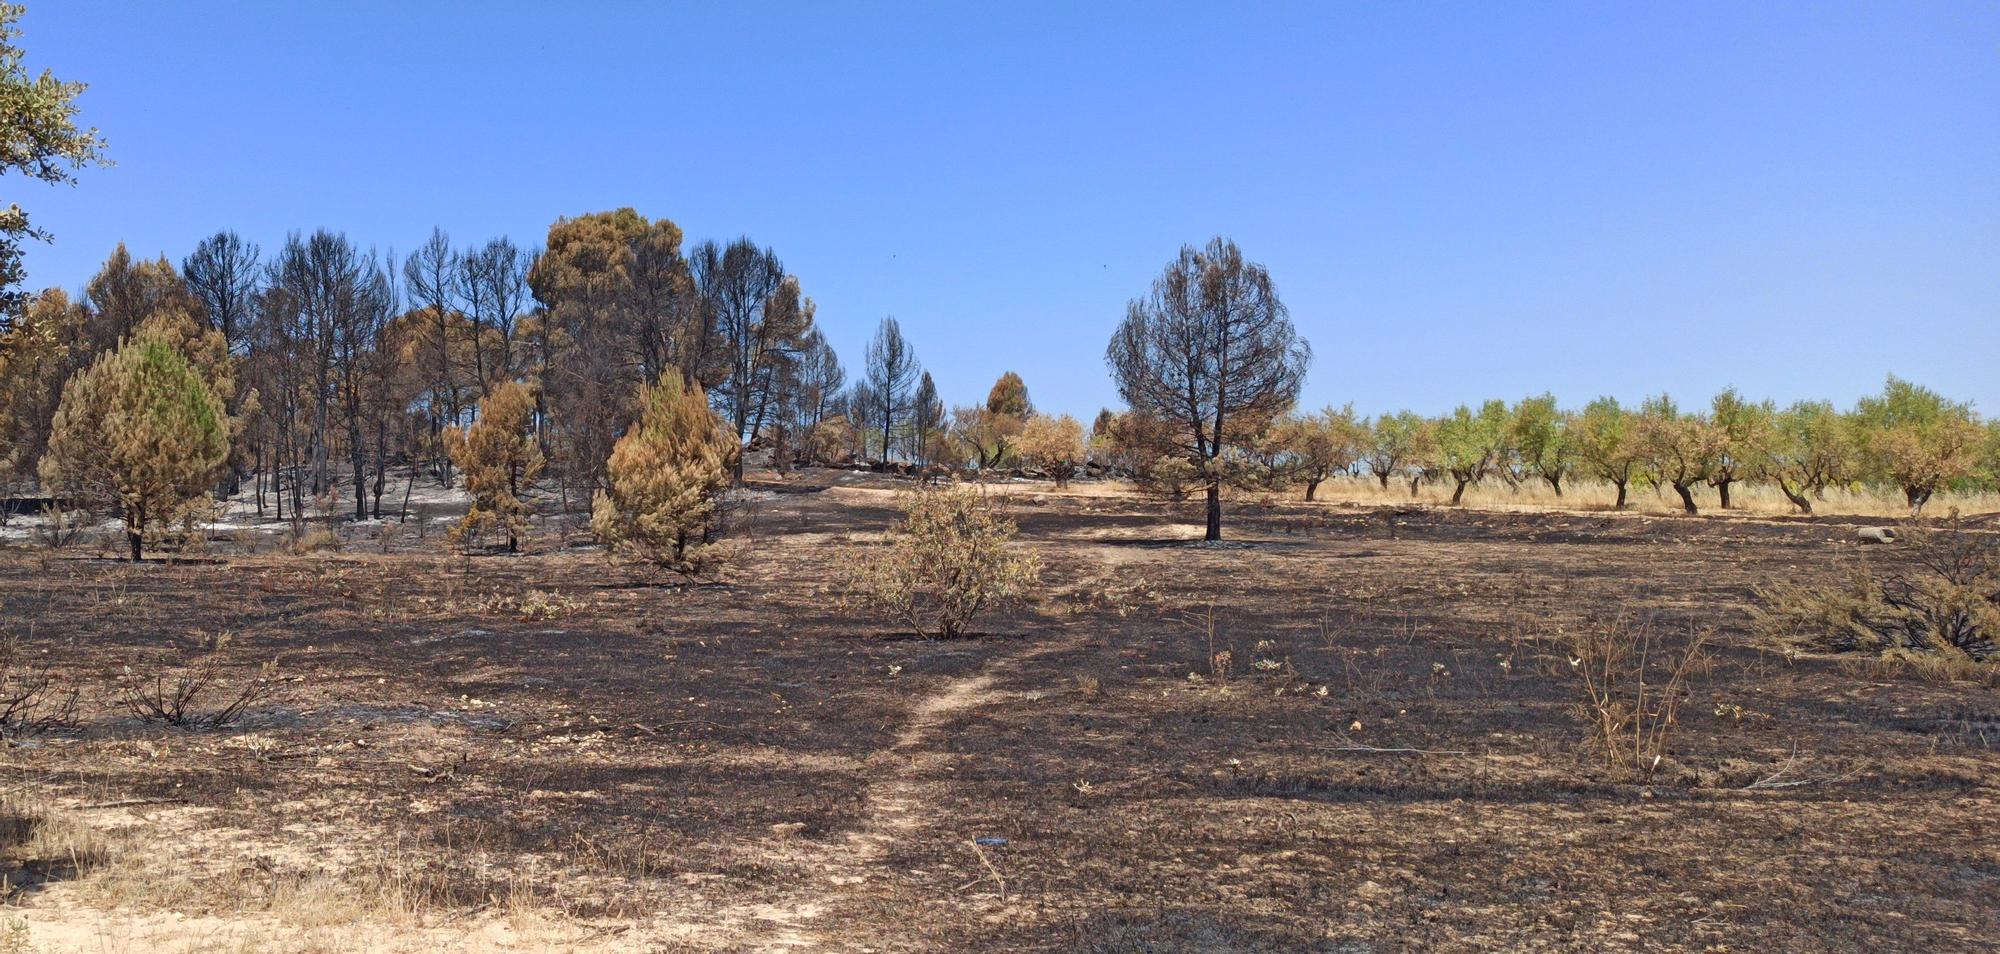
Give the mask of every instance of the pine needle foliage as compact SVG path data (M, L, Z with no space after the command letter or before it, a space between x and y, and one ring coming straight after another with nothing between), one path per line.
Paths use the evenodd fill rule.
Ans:
M533 390L525 384L512 382L500 386L479 403L478 419L470 426L446 432L447 449L454 464L459 468L473 502L464 519L452 530L453 540L462 545L491 527L505 532L507 552L519 551L519 537L526 535L533 508L522 498L539 478L547 462L531 430L537 401Z
M69 382L58 407L47 453L39 466L44 483L67 495L115 506L123 519L133 561L140 559L144 542L184 521L192 508L202 503L229 450L231 426L220 399L163 326L150 325L118 349L103 356Z
M693 577L710 568L719 559L712 544L722 528L722 496L732 482L731 469L738 446L730 428L714 413L703 390L670 368L655 385L641 389L639 417L614 446L607 465L605 488L596 494L591 527L601 543L615 553Z

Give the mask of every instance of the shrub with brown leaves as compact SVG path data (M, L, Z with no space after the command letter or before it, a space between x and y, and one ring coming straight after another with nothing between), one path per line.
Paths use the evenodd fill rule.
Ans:
M1968 528L1955 511L1942 521L1913 521L1903 527L1888 567L1871 572L1857 572L1845 585L1832 587L1777 584L1757 589L1762 605L1754 609L1756 629L1766 641L1786 651L1857 652L1895 656L1940 656L1987 661L1997 655L1995 639L2000 636L2000 537Z
M862 603L908 626L921 637L953 638L964 634L974 618L984 611L1018 603L1039 579L1040 563L1034 555L1019 553L1010 545L1016 534L1015 525L995 511L981 492L966 485L956 485L913 490L903 499L904 519L890 534L889 552L883 558L867 560L852 578L851 592Z

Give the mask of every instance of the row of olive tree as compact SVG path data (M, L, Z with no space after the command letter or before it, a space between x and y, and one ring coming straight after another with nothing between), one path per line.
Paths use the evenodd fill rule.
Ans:
M1948 400L1932 390L1892 377L1880 392L1843 411L1826 401L1801 401L1784 408L1725 389L1700 409L1686 409L1664 394L1629 408L1606 396L1577 409L1562 409L1552 395L1463 406L1435 419L1404 411L1363 419L1350 406L1303 414L1283 413L1244 436L1233 448L1235 480L1253 486L1303 484L1308 501L1322 482L1338 474L1370 475L1386 490L1394 480L1406 482L1413 497L1426 482L1448 485L1455 505L1469 488L1493 479L1513 488L1543 483L1559 498L1574 479L1599 481L1615 489L1614 507L1624 508L1635 485L1672 489L1686 513L1698 512L1697 490L1712 489L1721 509L1735 506L1734 488L1754 482L1774 487L1802 513L1831 488L1865 485L1893 488L1915 512L1941 491L2000 485L2000 422L1984 422L1968 404ZM1128 415L1102 418L1092 441L1093 458L1139 477L1171 478L1186 468Z
M2000 484L2000 422L1983 422L1969 405L1891 376L1883 390L1844 413L1825 401L1802 401L1783 409L1727 388L1701 409L1684 409L1664 393L1629 409L1608 396L1577 410L1563 410L1552 395L1461 406L1434 419L1405 411L1362 420L1348 407L1298 415L1293 409L1312 351L1297 334L1265 268L1246 261L1235 244L1219 237L1202 249L1186 246L1145 297L1133 301L1106 352L1127 412L1100 414L1090 439L1093 460L1174 495L1198 488L1207 498L1207 539L1220 539L1221 491L1225 486L1303 483L1307 500L1334 474L1367 472L1386 490L1392 480L1407 480L1413 497L1425 482L1449 483L1454 505L1475 485L1494 478L1512 487L1543 481L1558 497L1572 477L1601 480L1616 488L1615 506L1623 509L1634 484L1671 487L1688 513L1697 513L1696 488L1711 487L1723 509L1733 506L1732 488L1749 481L1770 482L1803 512L1831 486L1862 484L1895 487L1915 512L1941 490Z

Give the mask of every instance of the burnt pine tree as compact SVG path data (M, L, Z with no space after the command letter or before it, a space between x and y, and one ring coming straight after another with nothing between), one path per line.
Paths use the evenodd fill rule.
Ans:
M870 423L879 427L882 438L881 459L885 464L890 460L896 432L906 429L914 404L912 392L922 370L895 317L884 317L866 351L866 393L872 397L874 406L870 410Z
M1172 448L1200 472L1207 496L1206 540L1221 540L1221 473L1216 462L1241 426L1271 419L1294 403L1311 359L1310 345L1298 336L1265 268L1246 261L1235 243L1219 236L1202 249L1185 246L1144 297L1134 300L1106 350L1107 361L1123 399L1137 412L1170 423Z

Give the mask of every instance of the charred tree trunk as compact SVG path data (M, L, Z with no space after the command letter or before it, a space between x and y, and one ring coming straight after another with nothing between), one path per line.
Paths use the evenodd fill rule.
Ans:
M1616 489L1616 497L1614 505L1614 509L1619 510L1623 510L1627 508L1628 480L1614 480L1614 485Z
M1719 507L1724 510L1731 509L1732 505L1731 500L1730 488L1733 483L1733 479L1717 479L1711 482L1719 492Z
M1221 524L1222 512L1219 483L1211 481L1207 486L1206 497L1206 530L1204 540L1209 541L1220 541L1222 537Z
M127 532L130 551L131 562L135 564L141 562L143 542L143 529L145 525L145 514L143 508L135 508L130 515Z
M1689 515L1695 515L1699 512L1691 491L1691 484L1679 482L1671 482L1682 501L1685 513Z

